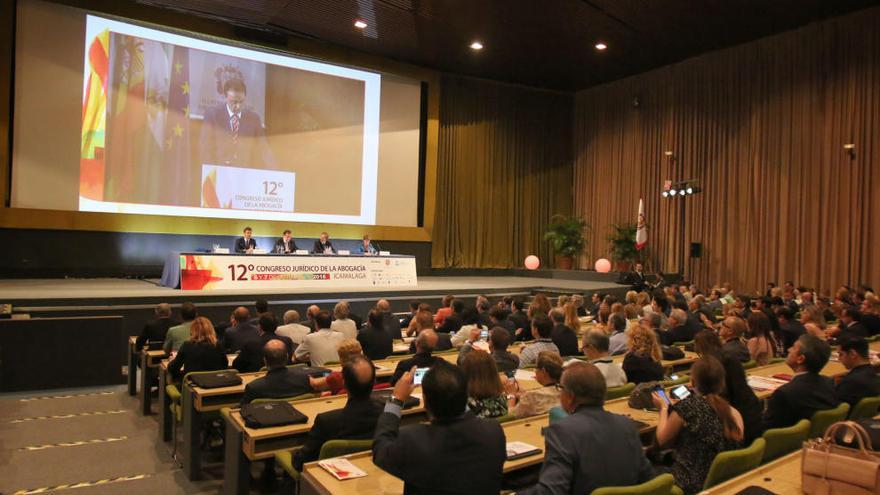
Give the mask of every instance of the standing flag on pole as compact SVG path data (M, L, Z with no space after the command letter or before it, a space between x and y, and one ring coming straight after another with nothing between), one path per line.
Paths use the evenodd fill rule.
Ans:
M647 228L644 209L643 199L640 198L638 212L636 239L636 249L640 250L645 247L647 240Z

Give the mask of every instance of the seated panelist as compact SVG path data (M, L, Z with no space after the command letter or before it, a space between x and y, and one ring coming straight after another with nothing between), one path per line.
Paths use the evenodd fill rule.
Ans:
M354 251L355 254L374 255L378 255L379 251L371 242L369 235L365 235L363 238L362 244L357 247Z
M289 254L295 252L298 248L294 240L291 235L291 231L289 229L283 231L282 237L278 239L275 243L273 251L274 253L283 254Z
M252 254L254 250L257 246L256 241L252 236L252 231L251 227L245 227L243 231L243 236L237 239L235 243L235 247L234 252L241 254Z
M315 241L312 251L313 254L336 254L336 250L330 241L329 236L327 232L322 232L319 239Z

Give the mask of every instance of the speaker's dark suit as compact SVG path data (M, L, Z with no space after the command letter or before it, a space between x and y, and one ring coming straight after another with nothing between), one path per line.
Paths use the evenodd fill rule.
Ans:
M234 140L228 107L226 103L206 109L203 121L200 138L200 164L228 165L252 168L275 168L275 164L260 117L257 113L246 109L240 111L238 135L238 139Z
M806 373L796 376L788 383L780 387L771 395L763 419L764 429L790 427L802 419L811 419L815 411L831 409L837 407L840 401L835 397L833 383L830 378L814 373Z
M245 253L249 249L255 249L257 246L256 241L253 237L247 240L243 237L239 237L235 242L234 251L237 253Z
M312 251L313 254L324 254L325 249L329 248L333 254L337 252L331 241L328 240L327 242L322 244L320 240L316 240L313 246Z
M298 248L292 236L285 244L283 237L277 240L274 245L273 252L278 253L288 254L296 251Z

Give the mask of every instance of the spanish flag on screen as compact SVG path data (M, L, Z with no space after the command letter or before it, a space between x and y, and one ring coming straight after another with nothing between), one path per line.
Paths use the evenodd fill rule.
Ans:
M95 200L103 200L105 132L108 75L109 71L109 30L104 30L90 43L87 56L88 78L83 100L81 146L80 195Z

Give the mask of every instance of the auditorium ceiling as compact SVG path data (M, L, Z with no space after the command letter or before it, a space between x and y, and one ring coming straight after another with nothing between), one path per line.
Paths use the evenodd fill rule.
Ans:
M791 29L819 20L880 4L876 0L128 0L220 19L259 33L298 36L448 72L553 89L576 90L625 77L704 53ZM475 40L483 44L482 51L469 48ZM357 19L367 24L362 30L353 25ZM603 52L594 47L600 42L608 46Z

